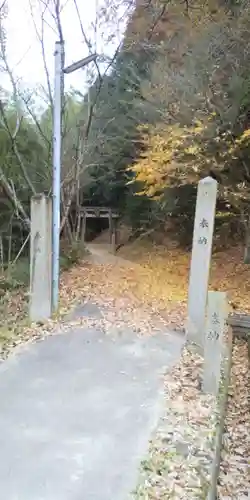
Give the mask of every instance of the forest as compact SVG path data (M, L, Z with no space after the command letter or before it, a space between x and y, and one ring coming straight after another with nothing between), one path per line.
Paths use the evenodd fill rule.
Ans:
M72 244L79 239L77 219L79 207L83 205L108 206L118 209L124 222L130 226L136 236L152 230L162 234L174 232L181 246L190 247L197 183L201 178L210 175L219 182L219 192L216 217L215 240L223 246L232 245L234 241L249 241L250 191L249 147L250 129L249 118L250 84L249 76L250 42L249 28L250 6L246 0L173 1L169 0L105 0L96 11L95 30L86 31L75 0L74 2L83 39L90 53L96 49L97 39L102 39L103 53L87 71L88 90L81 92L73 89L64 93L62 141L61 232ZM64 40L62 17L63 2L59 0L39 0L30 3L31 13L35 6L40 9L41 29L37 29L48 87L30 91L21 85L8 61L8 33L5 27L8 16L8 0L1 4L1 73L8 76L12 90L1 88L0 111L0 191L0 245L2 266L28 250L27 240L30 228L30 200L32 195L43 192L52 194L52 145L53 79L48 71L43 28L49 17L59 40ZM104 52L112 42L114 48L112 58ZM37 96L44 104L41 111L37 103ZM246 250L245 261L250 258ZM123 33L117 36L122 25Z
M212 399L202 391L203 357L183 348L180 363L164 379L166 412L173 405L173 416L162 418L163 427L171 421L173 430L151 439L148 459L144 461L144 480L135 491L137 500L175 498L205 498L211 482L203 471L213 439L222 451L220 459L215 453L218 500L247 498L249 490L248 466L249 446L249 380L250 339L249 335L250 243L250 0L69 0L23 0L33 30L42 71L34 85L20 76L18 59L15 65L10 51L15 35L9 26L15 0L0 0L0 362L5 361L17 347L33 342L42 349L52 341L52 349L34 376L28 371L28 380L19 376L14 390L23 412L26 386L39 398L44 379L36 376L40 369L46 372L49 386L55 386L57 364L63 367L66 392L60 400L59 418L65 421L60 401L65 399L72 415L82 415L71 410L69 392L75 395L77 358L80 363L80 396L73 400L94 401L93 422L96 418L99 393L82 387L84 359L81 349L88 355L86 366L96 367L99 379L103 364L109 364L104 343L112 341L112 351L123 345L115 364L124 379L130 363L128 353L141 374L146 342L154 342L159 332L163 334L164 366L175 339L186 342L192 241L198 181L210 175L218 184L212 256L200 259L194 259L194 275L204 275L204 287L193 285L194 310L201 311L197 296L222 296L224 303L216 317L223 316L212 352L209 374L214 375L215 359L231 358L227 386L221 376L217 400L222 400L222 392L228 396L224 418L208 418ZM59 309L40 321L31 321L32 287L30 283L31 198L39 193L53 196L53 118L54 106L53 41L60 41L64 48L65 64L75 56L71 40L78 30L83 57L97 53L97 58L78 73L77 85L70 86L70 78L62 86L60 257ZM81 238L81 211L82 207L108 207L119 213L118 246L113 254L101 238L108 235L103 220L88 219L85 245ZM42 398L35 404L28 402L28 410L46 411L42 423L44 432L51 402L58 399L58 392L47 403ZM185 447L182 459L171 448L175 434ZM105 444L105 457L102 461L91 442L101 467L106 461L119 468ZM211 331L208 321L200 336L206 342L215 327L210 309ZM88 350L100 336L100 361ZM3 408L12 401L3 381ZM125 371L121 371L121 351L127 349ZM219 427L224 429L222 445L215 435ZM86 4L94 9L92 19L87 21ZM71 332L77 341L77 355L73 354ZM124 384L119 377L119 399L123 399ZM31 425L22 425L17 411L18 433ZM19 43L26 36L20 19ZM96 469L93 477L101 477L101 488L105 473ZM118 420L128 424L130 409ZM156 340L149 357L161 350ZM232 318L240 324L239 331L229 325ZM99 450L103 432L95 432ZM197 477L202 496L195 496L196 482ZM116 367L109 386L116 386ZM133 389L138 376L128 379ZM144 370L151 372L151 365L146 361ZM90 370L90 381L94 388L95 378ZM136 343L143 340L143 345L137 352ZM36 367L35 358L25 364ZM20 458L22 485L23 481L23 462ZM88 461L85 480L93 460ZM69 8L75 20L69 21ZM219 363L219 376L225 371ZM133 461L125 457L124 464ZM47 288L50 293L50 275Z

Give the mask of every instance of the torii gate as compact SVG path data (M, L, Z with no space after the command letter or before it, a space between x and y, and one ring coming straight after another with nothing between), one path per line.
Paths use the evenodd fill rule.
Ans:
M86 222L88 218L107 218L109 221L110 243L111 244L113 253L115 253L116 249L117 239L117 221L119 218L118 212L110 208L104 207L92 207L82 206L79 211L82 222L81 239L83 243L85 242L86 228Z

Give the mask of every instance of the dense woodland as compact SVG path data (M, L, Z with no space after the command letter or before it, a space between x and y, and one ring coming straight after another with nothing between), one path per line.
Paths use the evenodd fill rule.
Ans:
M220 183L216 220L216 237L224 246L243 239L249 240L250 194L250 75L250 6L248 0L135 0L106 0L97 14L99 30L103 32L103 26L110 26L102 45L109 45L120 21L126 22L125 34L112 59L106 57L89 68L89 91L85 93L71 91L65 94L63 116L62 183L61 233L72 241L79 238L77 221L78 207L82 204L114 207L119 210L124 221L132 227L135 235L155 229L161 234L173 232L181 245L190 245L194 213L197 182L206 175L211 175ZM0 227L1 259L14 258L27 240L30 226L30 199L33 194L42 192L51 193L52 183L52 130L53 88L48 76L48 87L42 91L47 107L38 113L35 96L19 86L14 70L9 65L6 48L8 34L5 29L5 21L8 14L8 0L1 5L1 60L0 71L8 74L12 85L12 93L0 88ZM59 38L63 39L59 0L36 0L41 6L41 17L48 11L52 18ZM83 39L92 53L96 41L87 35L81 23ZM44 63L46 73L46 58L43 50ZM40 33L40 41L43 48L43 37Z

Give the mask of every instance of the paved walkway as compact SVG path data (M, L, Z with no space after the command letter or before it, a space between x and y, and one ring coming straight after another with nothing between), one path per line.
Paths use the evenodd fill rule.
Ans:
M0 499L8 500L127 500L136 485L140 461L146 452L150 435L160 415L161 372L166 366L170 367L179 357L183 339L177 335L163 334L147 338L135 338L128 331L115 339L95 330L74 328L66 334L50 336L43 341L25 348L21 353L10 358L0 366Z

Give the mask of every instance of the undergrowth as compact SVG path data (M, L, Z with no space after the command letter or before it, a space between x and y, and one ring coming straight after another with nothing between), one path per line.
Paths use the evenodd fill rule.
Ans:
M28 257L22 257L14 264L9 264L2 272L0 276L0 344L9 340L12 336L16 336L28 323L29 284L30 280L30 266ZM87 253L78 243L69 247L63 245L60 260L60 267L61 271L66 271L72 266L77 264Z

